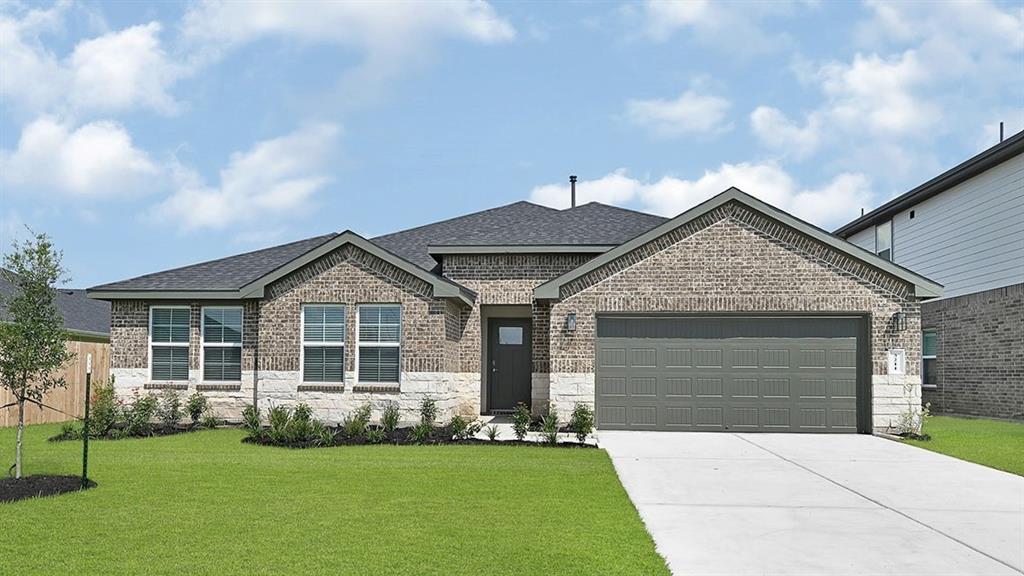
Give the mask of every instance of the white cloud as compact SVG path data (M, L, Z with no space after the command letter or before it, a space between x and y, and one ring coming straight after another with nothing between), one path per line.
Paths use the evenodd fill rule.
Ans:
M685 33L700 43L724 52L744 56L774 51L789 45L791 41L786 34L767 31L766 21L773 17L786 16L805 3L787 1L767 2L713 2L705 0L668 1L664 0L646 0L641 10L643 32L654 41L664 42L677 35Z
M346 76L351 89L370 90L402 71L409 61L421 59L436 42L444 38L453 38L482 43L497 43L513 39L517 33L508 21L500 17L491 5L481 0L448 0L428 2L396 3L364 1L308 3L264 2L250 3L210 0L193 5L185 15L182 26L184 39L200 60L217 60L230 48L264 38L273 37L307 43L331 44L348 47L365 53L364 62Z
M755 134L762 143L775 150L791 154L798 158L804 158L816 151L821 142L821 115L817 113L809 114L805 126L800 126L792 121L781 111L776 108L765 106L759 106L750 114L751 124Z
M221 170L218 186L209 185L194 171L179 165L171 167L178 191L151 210L150 215L156 219L174 223L186 231L204 228L223 229L237 224L257 222L263 224L289 217L308 209L312 197L331 180L327 175L326 164L341 129L334 124L319 124L305 127L283 137L257 142L249 151L233 153L226 168Z
M65 18L66 4L60 4L50 9L28 11L19 18L11 12L0 12L0 94L31 114L57 111L67 114L120 111L138 108L150 108L165 113L175 112L179 106L169 92L175 81L188 73L188 69L170 59L160 44L161 25L155 22L101 35L78 43L67 57L60 57L45 46L40 36L60 29Z
M674 100L655 99L647 100L631 100L627 102L625 118L630 122L642 127L660 136L670 138L692 133L705 133L723 131L730 127L722 122L732 103L723 98L699 93L691 88Z
M41 117L24 127L16 149L12 151L0 150L0 181L13 188L42 193L57 193L80 197L101 197L144 193L153 188L152 178L160 173L160 167L152 161L145 152L135 147L129 134L119 124L108 121L90 122L75 129L51 117Z
M843 173L824 185L814 188L800 186L789 174L775 162L723 164L716 170L707 171L697 179L688 180L667 175L654 182L630 178L623 168L597 180L577 182L577 193L580 203L595 201L621 205L630 204L661 215L672 217L733 186L812 223L828 229L848 221L859 214L859 208L872 206L871 180L863 174ZM532 201L559 208L568 208L569 190L567 185L545 185L534 188L530 197Z

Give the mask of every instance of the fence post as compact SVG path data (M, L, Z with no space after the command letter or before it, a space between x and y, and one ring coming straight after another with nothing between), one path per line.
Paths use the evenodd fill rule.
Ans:
M83 488L87 488L88 480L88 453L89 431L89 416L91 389L92 353L87 354L86 371L85 400L83 426L83 461L82 476L81 480Z

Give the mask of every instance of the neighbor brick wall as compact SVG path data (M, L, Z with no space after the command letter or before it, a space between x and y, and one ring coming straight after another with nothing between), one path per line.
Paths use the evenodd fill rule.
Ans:
M948 412L1006 418L1024 419L1024 283L922 304L922 327L936 329L938 333L937 368L937 387L923 390L923 402L930 402L934 413Z

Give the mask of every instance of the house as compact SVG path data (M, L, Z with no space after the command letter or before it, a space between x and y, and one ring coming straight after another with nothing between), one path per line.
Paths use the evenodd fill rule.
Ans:
M1018 419L1024 418L1024 132L1019 133L839 228L835 234L888 260L944 284L944 297L922 303L923 398L935 411Z
M109 341L110 311L112 307L109 303L88 298L85 290L61 288L56 291L55 304L63 319L63 323L67 336L66 347L75 357L56 375L65 379L67 387L50 390L43 398L43 403L58 410L40 408L37 404L26 408L26 424L32 424L72 420L73 415L82 415L84 407L84 389L86 361L89 354L93 355L93 376L95 381L106 380L110 346ZM4 302L18 292L18 287L8 279L9 272L4 270L0 272L0 322L10 321ZM0 427L16 425L17 421L17 410L15 405L0 409ZM12 403L14 398L6 390L0 390L0 407Z
M578 401L595 405L599 429L837 432L864 432L895 427L902 413L916 414L920 406L920 308L922 300L942 296L942 286L732 188L670 220L595 202L562 210L520 202L371 239L347 231L90 288L90 297L112 301L112 369L119 394L167 388L205 391L222 416L236 418L245 404L309 404L320 418L335 422L364 401L379 409L395 401L410 420L423 397L435 398L443 415L505 413L522 401L538 412L550 403L565 418Z

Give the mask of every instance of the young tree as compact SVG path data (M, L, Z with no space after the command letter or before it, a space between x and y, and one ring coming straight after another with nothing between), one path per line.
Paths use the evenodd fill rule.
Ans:
M0 387L10 390L18 406L18 422L16 452L14 468L16 478L22 478L22 452L25 406L26 402L41 402L45 391L66 385L63 378L54 378L51 374L73 356L66 350L62 318L55 305L56 284L66 279L61 263L62 253L56 250L48 236L39 233L31 239L12 246L12 252L4 257L3 276L17 287L17 291L4 300L8 316L0 324Z

